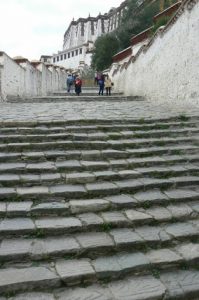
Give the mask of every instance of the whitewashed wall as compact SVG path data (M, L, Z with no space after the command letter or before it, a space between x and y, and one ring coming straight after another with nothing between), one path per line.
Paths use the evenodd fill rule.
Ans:
M47 95L55 91L65 88L66 76L67 76L66 71L58 67L52 66L48 66L42 63L41 63L36 66L34 66L28 61L19 64L12 60L5 52L0 52L0 101L6 101L10 97L19 97L24 98L28 97L43 96Z
M8 56L4 54L0 56L1 72L1 99L5 99L7 95L14 95L18 96L19 95L24 96L25 82L25 72L24 68L20 66Z
M199 0L185 0L168 26L167 26L153 38L142 50L137 53L134 60L130 61L126 68L120 67L117 71L113 73L112 78L115 84L115 90L119 91L123 91L125 95L137 95L146 97L148 99L160 102L167 101L178 104L182 101L191 101L199 103Z

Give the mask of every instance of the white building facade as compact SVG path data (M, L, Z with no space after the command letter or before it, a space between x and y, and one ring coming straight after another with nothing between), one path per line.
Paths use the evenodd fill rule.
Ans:
M52 59L54 64L62 66L68 69L80 69L87 65L90 66L91 62L92 51L95 43L96 39L103 34L109 33L115 30L119 25L125 9L126 8L127 0L125 0L120 6L116 8L112 8L109 12L103 15L99 14L97 17L79 18L77 21L73 20L70 24L64 35L63 50L58 52L57 54L53 54Z

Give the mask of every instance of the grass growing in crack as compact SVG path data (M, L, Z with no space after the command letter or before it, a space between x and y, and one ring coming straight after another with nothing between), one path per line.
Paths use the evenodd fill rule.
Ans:
M134 135L133 133L133 138L135 138L140 139L145 137L145 134L143 134L135 133Z
M33 261L31 265L32 267L36 267L40 266L40 265L39 261Z
M34 232L29 234L30 235L25 236L26 239L38 238L42 238L45 237L45 233L44 233L43 229L36 229Z
M112 228L113 230L113 227L111 223L104 223L102 224L101 225L101 230L105 232L109 232Z
M170 127L170 125L165 124L161 125L163 124L159 124L155 126L157 127L153 128L156 129L160 130L163 129L161 130L165 129L169 129Z
M0 262L0 268L1 270L4 266L4 263L2 262Z
M182 114L177 118L181 121L184 122L189 120L191 118L183 114Z
M145 119L144 118L140 118L138 121L139 124L144 124L145 123Z
M112 278L111 277L108 277L100 279L100 282L103 284L107 284L111 282L112 280Z
M150 202L149 201L145 201L142 205L143 208L146 209L150 208L151 206Z
M17 293L13 291L9 291L4 294L7 299L14 297L16 294Z
M83 281L80 283L80 287L82 288L86 288L91 284L89 282Z
M14 195L10 197L9 196L9 201L15 202L19 202L23 201L23 197L19 195Z
M183 150L172 150L171 154L174 155L182 155L184 153Z
M153 276L157 279L161 278L160 277L160 270L156 268L157 269L152 269L151 272Z
M156 144L154 145L159 146L165 146L166 145L165 141L158 141L154 143Z
M76 259L78 257L77 253L72 253L74 254L70 254L64 255L64 259L67 260Z
M174 173L171 171L163 173L159 173L157 172L152 174L152 175L154 178L163 179L167 179L171 177L173 177Z
M183 270L188 270L189 269L189 265L185 262L183 262L180 264L180 268Z

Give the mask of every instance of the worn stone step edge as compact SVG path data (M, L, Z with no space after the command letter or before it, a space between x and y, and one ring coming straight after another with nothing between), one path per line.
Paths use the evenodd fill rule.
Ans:
M143 192L139 192L135 194L124 194L99 198L87 199L75 199L67 202L63 200L47 202L38 202L28 201L18 202L14 201L10 202L0 201L0 218L19 217L55 216L69 216L84 213L93 213L113 210L123 212L121 211L128 208L141 209L147 209L155 207L157 211L157 205L161 206L163 211L170 208L174 218L178 215L183 215L182 209L185 208L185 216L199 213L199 190L198 192L193 189L185 189L183 186L183 189L174 189L161 191L156 189ZM156 215L156 220L165 218L162 216L157 216L158 212Z
M105 101L108 102L112 101L116 102L125 101L127 102L132 101L142 101L142 99L131 99L124 96L108 96L104 95L99 97L100 96L96 93L95 92L92 96L90 93L86 93L79 96L74 95L72 96L58 96L44 97L20 99L8 99L8 102L11 103L38 103L42 102L45 103L49 103L53 102L54 103L61 102L65 103L66 102L96 102L100 101L101 102Z
M4 133L20 133L20 132L29 134L30 133L41 133L52 132L56 133L69 132L67 133L93 132L97 131L104 132L108 132L113 129L115 132L122 131L132 131L143 130L150 131L148 130L176 129L180 129L187 128L188 131L190 127L197 128L199 125L198 119L197 121L191 121L183 123L184 122L171 122L163 123L165 122L157 123L153 123L147 124L143 123L137 124L128 123L124 125L120 124L102 125L104 124L96 125L66 125L62 124L59 126L55 126L54 123L40 126L36 124L34 126L18 127L0 127L1 134Z
M172 117L154 118L136 118L114 119L99 119L101 118L95 119L86 119L66 120L62 121L56 119L54 120L47 120L23 121L6 120L0 121L0 126L3 127L7 127L12 126L16 127L24 125L25 126L29 126L48 125L52 124L57 126L58 125L63 125L63 124L67 126L73 125L77 126L82 125L92 125L97 124L101 125L102 123L107 125L112 124L120 124L118 125L125 124L150 124L155 123L176 122L185 123L194 122L198 122L199 118L199 117L186 114L187 115L177 115Z
M99 212L93 215L97 221L89 223L89 220L82 219L82 215L77 214L73 216L59 217L28 217L22 218L18 217L14 218L2 218L0 221L0 232L1 236L37 235L38 232L44 235L52 234L52 235L75 232L83 232L91 230L109 230L110 228L139 226L141 224L154 225L154 224L167 222L168 223L184 220L191 219L193 220L198 218L198 202L196 206L190 204L190 206L183 204L177 206L173 205L168 205L167 207L157 206L145 209L141 208L125 208L121 211L116 210L112 211ZM106 207L106 201L102 202ZM179 208L179 214L178 211L178 206Z
M35 292L19 293L15 296L11 298L9 297L10 300L40 300L38 299L47 300L74 300L79 299L84 300L100 298L110 300L122 300L126 299L137 300L150 300L155 299L174 300L177 298L182 300L198 300L199 288L199 272L195 270L176 270L171 272L160 271L153 275L131 276L126 276L125 279L117 280L113 282L93 284L89 286L70 288L69 287L52 289L49 291L45 291L41 287L40 291ZM2 298L1 300L6 300L6 298Z
M0 200L19 201L27 200L27 198L30 200L38 200L42 198L42 202L49 197L54 199L57 197L61 197L65 199L65 200L70 199L86 198L99 197L111 195L117 195L123 193L129 193L127 192L135 193L138 191L145 191L149 189L157 188L161 189L170 188L176 188L181 186L185 186L196 185L199 183L199 176L182 176L178 177L172 177L168 179L144 178L124 180L110 182L106 181L94 183L89 183L84 185L78 184L74 185L70 184L49 186L20 187L16 188L0 188Z
M57 150L38 152L39 151L23 152L11 152L13 153L0 152L0 162L10 161L34 162L52 160L61 161L65 159L74 160L90 160L95 159L95 161L113 159L126 159L135 157L137 158L142 157L146 157L165 154L170 155L185 155L194 154L198 154L198 146L190 145L179 145L181 146L160 147L162 146L143 148L136 149L116 150L111 149L103 150L77 150L73 151L65 150Z
M11 173L11 170L4 174L0 169L0 187L30 187L42 185L44 186L48 186L56 184L84 184L98 182L105 180L113 181L117 180L138 179L145 176L159 179L172 177L179 176L195 176L199 175L199 165L190 164L186 162L186 164L168 164L170 165L157 164L160 166L156 166L157 162L156 162L154 167L149 166L132 169L111 168L105 168L98 170L98 168L92 167L92 171L90 170L79 170L79 173L75 173L75 169L70 170L70 169L65 172L66 170L57 170L61 172L59 173L55 171L50 173L45 169L43 170L39 168L35 169L21 170L14 170L15 173ZM72 173L69 172L73 171Z
M134 171L133 170L137 169L155 167L159 166L164 168L168 168L172 169L172 165L181 163L186 164L193 163L198 163L199 159L199 154L192 154L188 155L184 154L185 155L175 155L157 156L137 158L104 160L103 161L71 160L54 161L36 162L30 163L26 162L2 163L0 165L0 174L28 174L56 173L80 172L111 171L121 171L125 169ZM194 169L197 171L197 164ZM147 170L144 171L147 173Z
M198 136L191 136L193 137L171 138L157 139L153 138L149 139L134 139L120 140L94 141L82 141L84 140L78 141L79 140L71 141L66 141L48 142L16 143L0 144L0 152L11 151L20 151L40 149L40 151L46 149L50 150L61 149L73 150L84 149L94 150L95 149L101 150L110 148L117 150L122 150L128 148L132 148L137 149L144 146L162 146L175 145L181 143L185 144L188 143L192 143L197 146L199 141Z
M139 251L137 250L147 251L150 249L159 249L162 247L173 247L182 242L184 244L192 242L197 244L199 236L199 224L197 220L181 221L176 220L176 223L163 222L158 225L148 225L144 224L133 227L111 228L111 223L109 226L100 226L101 231L96 232L92 230L87 232L76 232L67 234L66 232L59 236L56 233L56 238L53 234L49 236L43 231L41 229L36 231L35 234L25 235L25 237L19 236L15 237L1 236L0 251L0 262L5 266L6 262L17 261L42 260L48 260L53 257L65 257L66 259L86 257L95 258L99 256L113 254L119 251ZM86 219L86 213L81 217ZM190 253L186 253L191 256L194 253Z
M159 275L160 277L160 270L162 269L167 272L174 266L176 267L175 271L182 272L184 271L179 267L186 259L179 254L168 249L163 249L159 250L153 250L149 253L119 254L115 256L107 258L100 258L92 261L88 259L75 260L56 260L50 264L37 266L37 267L32 266L24 268L23 267L19 268L14 267L0 270L0 288L2 293L13 291L19 291L36 290L45 284L45 288L61 286L61 282L68 286L75 286L79 285L83 282L90 284L106 279L113 281L120 278L131 275L140 275L144 273L145 276L150 274L158 267ZM199 282L198 270L191 269L192 275L189 281L195 277L194 283ZM166 290L161 283L162 288L161 291L163 296ZM192 264L191 258L186 264ZM112 288L114 284L112 281ZM117 290L121 288L120 285Z
M91 141L101 140L102 141L107 141L111 139L117 140L129 138L129 139L136 138L140 139L150 137L154 138L159 137L173 137L188 136L192 135L193 137L199 133L199 128L188 128L190 129L164 130L157 130L144 132L144 131L129 132L125 131L103 133L99 132L91 133L80 133L72 134L68 133L38 134L4 134L0 134L0 143L12 143L16 141L18 142L33 142L40 141L45 142L50 140L53 141L58 141L62 139L72 141L78 140Z

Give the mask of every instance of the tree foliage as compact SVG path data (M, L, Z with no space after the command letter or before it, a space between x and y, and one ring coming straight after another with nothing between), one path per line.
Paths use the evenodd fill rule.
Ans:
M95 50L93 55L92 58L92 67L97 70L100 71L101 71L107 68L111 65L112 61L112 57L117 51L119 47L119 45L118 40L114 34L107 34L99 37L96 41L94 47L95 45Z
M119 28L112 33L101 36L96 40L94 52L92 58L92 65L94 69L98 70L102 70L107 68L111 65L112 61L112 56L116 53L128 47L129 47L131 37L141 32L147 28L153 26L153 16L159 13L162 2L164 1L165 8L171 5L173 1L175 2L176 0L158 0L151 2L144 1L147 4L139 6L138 1L136 0L127 0L127 7L124 12Z

